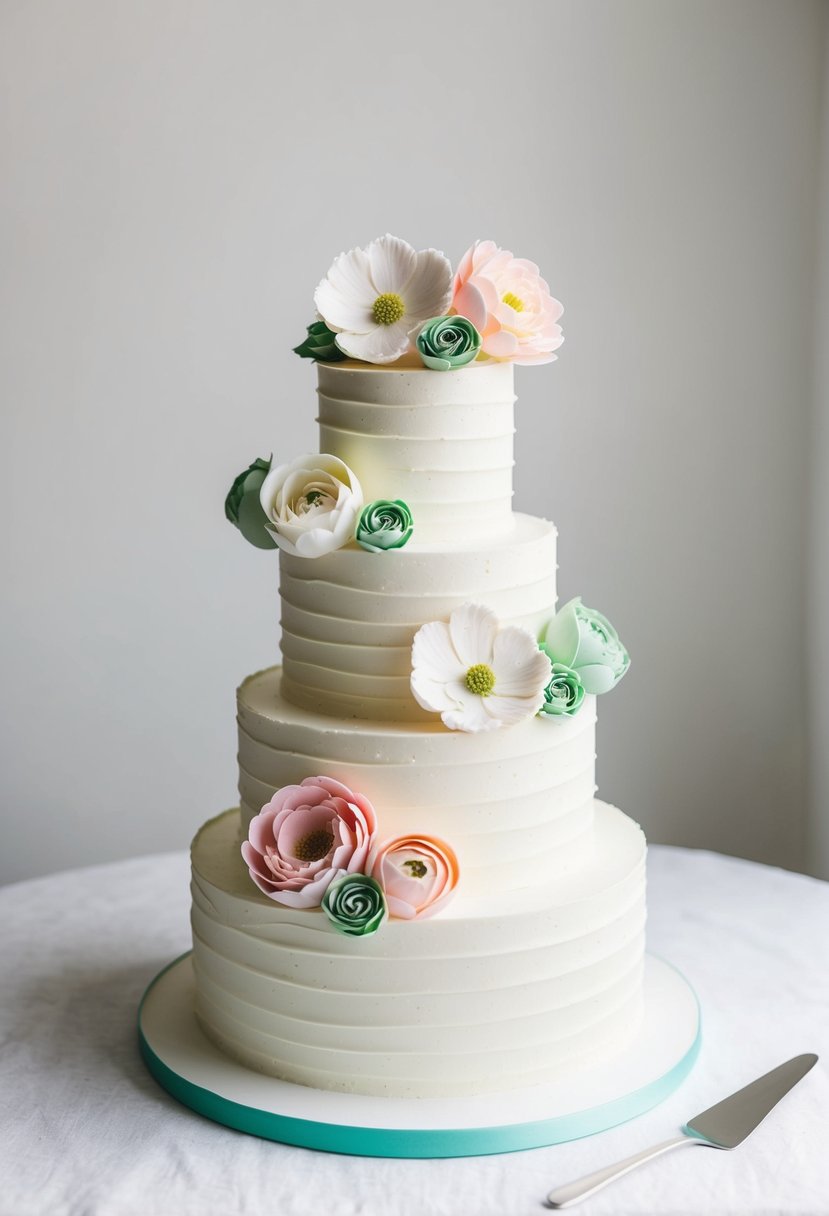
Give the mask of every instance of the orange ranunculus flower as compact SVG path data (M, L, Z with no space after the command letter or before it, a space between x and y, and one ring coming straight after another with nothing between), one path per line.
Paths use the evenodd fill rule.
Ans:
M459 864L454 850L445 842L435 837L411 835L403 835L384 841L373 851L368 872L381 886L386 897L389 913L393 917L410 920L430 917L440 910L452 896L459 878Z

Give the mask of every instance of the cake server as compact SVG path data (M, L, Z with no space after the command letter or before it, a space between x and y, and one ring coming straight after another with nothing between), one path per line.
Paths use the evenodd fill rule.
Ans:
M640 1165L675 1148L686 1145L699 1145L722 1149L733 1149L743 1142L793 1086L802 1079L818 1060L817 1054L808 1053L794 1057L688 1121L682 1130L684 1134L664 1141L648 1149L551 1191L547 1198L548 1206L558 1209L566 1208L599 1191L615 1179L621 1177Z

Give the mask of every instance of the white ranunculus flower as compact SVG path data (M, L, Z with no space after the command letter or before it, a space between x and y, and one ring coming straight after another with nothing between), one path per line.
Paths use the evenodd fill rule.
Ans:
M440 252L431 248L417 252L405 241L387 234L375 240L365 249L356 248L336 258L327 275L317 287L314 298L316 308L328 327L336 334L336 344L344 353L355 359L377 364L393 362L408 350L411 336L427 319L447 313L452 294L452 272L449 260Z
M363 495L358 479L341 459L328 454L309 454L271 470L263 482L260 493L260 501L268 521L266 528L281 549L296 556L316 558L340 548L353 538L357 520L363 505Z
M440 713L444 724L451 729L476 732L513 724L535 715L544 703L544 690L551 677L551 663L528 631L515 626L500 628L496 615L484 605L466 604L452 611L448 622L430 622L420 628L413 641L411 687L414 697L423 708Z

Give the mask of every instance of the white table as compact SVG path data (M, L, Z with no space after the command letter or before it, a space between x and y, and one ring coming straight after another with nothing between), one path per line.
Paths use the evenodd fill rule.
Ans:
M649 858L649 948L675 963L695 985L703 1008L703 1050L691 1077L662 1106L619 1128L570 1144L497 1157L430 1161L343 1158L258 1140L206 1121L175 1102L147 1074L137 1052L135 1017L142 990L163 965L189 948L188 863L182 853L74 871L0 889L0 1216L191 1216L311 1216L527 1216L544 1211L540 1205L549 1188L673 1134L685 1119L792 1055L816 1050L823 1059L742 1148L734 1152L682 1153L648 1165L581 1206L586 1216L605 1214L829 1214L829 884L719 855L653 846Z

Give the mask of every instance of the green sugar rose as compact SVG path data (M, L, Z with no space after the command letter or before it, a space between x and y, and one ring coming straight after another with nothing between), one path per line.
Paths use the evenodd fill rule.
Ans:
M413 530L413 519L407 504L401 500L392 501L380 499L370 503L362 510L356 529L355 538L360 546L371 552L382 552L404 546L411 537Z
M324 321L320 320L314 322L307 327L307 335L304 341L298 346L293 351L301 357L313 359L322 362L334 362L343 360L347 357L336 344L336 334L328 328Z
M225 501L225 516L237 528L248 542L262 549L273 549L278 546L266 529L267 518L260 502L260 493L261 487L271 467L271 461L257 458L250 466L236 477Z
M578 673L564 664L553 661L551 678L544 691L545 702L538 713L551 716L574 715L579 709L584 700L585 690ZM539 648L552 659L549 649L542 643Z
M550 622L542 639L543 647L553 662L563 664L577 672L586 693L599 695L612 689L627 672L630 662L628 654L612 625L602 614L582 604L579 596L567 603Z
M480 349L482 340L480 333L465 316L440 316L427 320L416 336L416 345L424 364L432 370L445 371L461 367L475 359Z
M366 875L358 873L345 876L334 881L325 892L321 906L331 922L338 931L353 936L366 936L375 933L387 915L386 901L381 887L374 879Z

